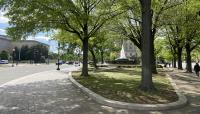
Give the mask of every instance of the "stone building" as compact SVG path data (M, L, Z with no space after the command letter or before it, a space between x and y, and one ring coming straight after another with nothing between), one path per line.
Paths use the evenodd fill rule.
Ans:
M0 52L4 50L5 51L9 52L11 54L13 49L16 47L19 49L21 49L22 46L26 46L31 47L37 45L43 45L47 47L49 50L49 45L43 43L33 40L27 40L13 41L8 37L4 35L0 35Z
M4 50L7 51L8 51L11 45L11 40L5 36L1 35L0 36L0 52Z

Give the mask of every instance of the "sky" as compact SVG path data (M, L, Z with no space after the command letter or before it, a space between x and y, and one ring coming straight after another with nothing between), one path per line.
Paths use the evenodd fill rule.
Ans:
M57 52L57 42L53 40L50 40L50 37L45 34L47 33L41 33L37 34L38 35L28 37L27 41L28 40L35 40L49 45L50 47L50 51L53 52ZM9 27L8 21L10 20L4 16L4 12L0 11L0 35L7 35L6 32L6 28Z

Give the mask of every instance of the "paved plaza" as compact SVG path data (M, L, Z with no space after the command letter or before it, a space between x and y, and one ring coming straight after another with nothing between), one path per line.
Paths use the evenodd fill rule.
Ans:
M18 65L14 67L10 67L13 65L11 64L0 64L0 85L1 85L9 81L19 78L32 74L41 72L45 71L54 70L58 67L54 64L18 64ZM72 66L70 65L61 65L60 67L63 68L67 68Z
M115 108L99 104L94 101L84 94L78 89L72 85L72 84L68 79L69 72L77 69L77 67L71 66L60 71L52 70L42 72L29 75L4 84L0 88L0 114L199 114L200 110L200 78L196 77L193 75L189 75L186 73L175 72L176 76L174 73L171 73L172 77L175 81L182 92L188 97L189 103L186 107L180 109L163 111L143 111L131 110Z

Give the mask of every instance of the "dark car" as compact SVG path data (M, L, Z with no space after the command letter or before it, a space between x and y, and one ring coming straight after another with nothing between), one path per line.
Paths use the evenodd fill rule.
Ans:
M79 61L75 61L74 64L80 66L80 62Z
M66 62L66 64L72 65L74 62L73 61L70 61Z
M61 60L58 62L57 60L56 65L60 64L58 65L61 65L63 64L63 61Z

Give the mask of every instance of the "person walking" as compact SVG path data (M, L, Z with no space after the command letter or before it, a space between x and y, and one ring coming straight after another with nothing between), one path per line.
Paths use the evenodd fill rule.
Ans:
M195 67L194 65L194 70L197 76L199 77L199 75L200 67L198 63L196 63Z

